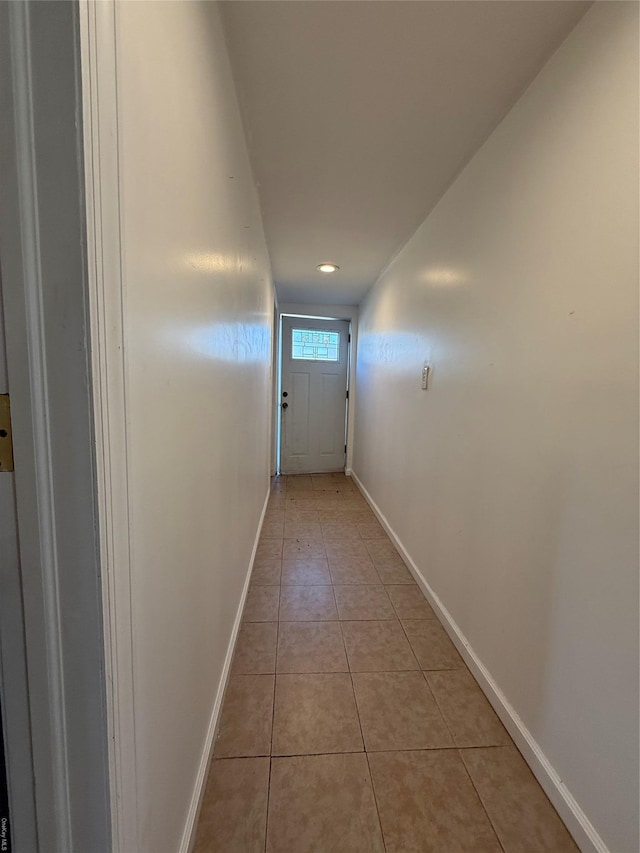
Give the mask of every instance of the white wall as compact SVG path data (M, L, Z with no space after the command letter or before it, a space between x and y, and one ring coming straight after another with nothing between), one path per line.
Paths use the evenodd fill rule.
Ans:
M268 488L271 423L271 337L274 297L260 216L217 5L209 2L121 2L117 8L118 83L129 436L135 710L140 852L178 851L225 661Z
M354 470L391 524L397 536L611 851L634 853L638 848L638 4L613 2L594 5L374 287L361 309ZM431 390L419 389L424 359L434 366Z

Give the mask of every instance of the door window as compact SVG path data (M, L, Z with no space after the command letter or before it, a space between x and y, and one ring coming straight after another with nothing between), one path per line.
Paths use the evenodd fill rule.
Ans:
M340 333L307 329L300 329L292 328L292 360L339 362Z

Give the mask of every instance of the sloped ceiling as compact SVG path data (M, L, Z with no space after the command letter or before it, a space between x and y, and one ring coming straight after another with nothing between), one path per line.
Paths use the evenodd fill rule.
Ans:
M278 294L281 301L357 304L395 253L399 250L587 9L590 3L534 0L463 0L438 2L298 0L243 2L221 2L233 69L246 128ZM340 265L339 272L328 277L315 269L325 260Z

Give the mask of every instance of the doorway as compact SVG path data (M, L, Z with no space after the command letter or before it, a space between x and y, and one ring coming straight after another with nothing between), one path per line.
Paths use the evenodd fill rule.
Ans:
M339 472L345 470L349 364L350 356L350 324L348 320L292 315L283 315L281 319L280 353L279 414L279 472L285 474Z

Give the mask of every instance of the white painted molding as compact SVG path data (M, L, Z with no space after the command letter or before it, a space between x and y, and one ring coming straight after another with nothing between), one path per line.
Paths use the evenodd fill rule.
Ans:
M178 853L191 853L195 842L198 820L205 791L209 768L212 759L222 706L229 678L230 670L254 564L256 554L271 491L268 490L264 503L238 608L236 614L212 711L194 788Z
M138 849L138 830L133 655L133 631L131 605L130 513L129 508L124 309L125 296L122 269L116 61L116 8L113 0L80 0L80 22L89 291L89 306L96 451L96 471L103 609L112 838L112 853L132 853Z
M423 575L386 518L355 472L348 471L351 476L395 546L450 637L547 795L583 853L611 853L522 720L511 705L446 608Z
M28 353L28 390L30 402L35 481L34 512L37 528L42 596L42 627L45 674L48 683L45 689L50 756L45 778L40 778L35 766L35 777L53 802L53 830L56 836L46 839L53 849L71 850L73 837L64 690L64 661L59 589L60 568L56 543L56 510L52 461L49 387L47 379L39 216L38 211L38 187L35 163L35 141L29 5L24 3L10 6L9 16L16 152L16 179L18 195L23 275L25 333Z

